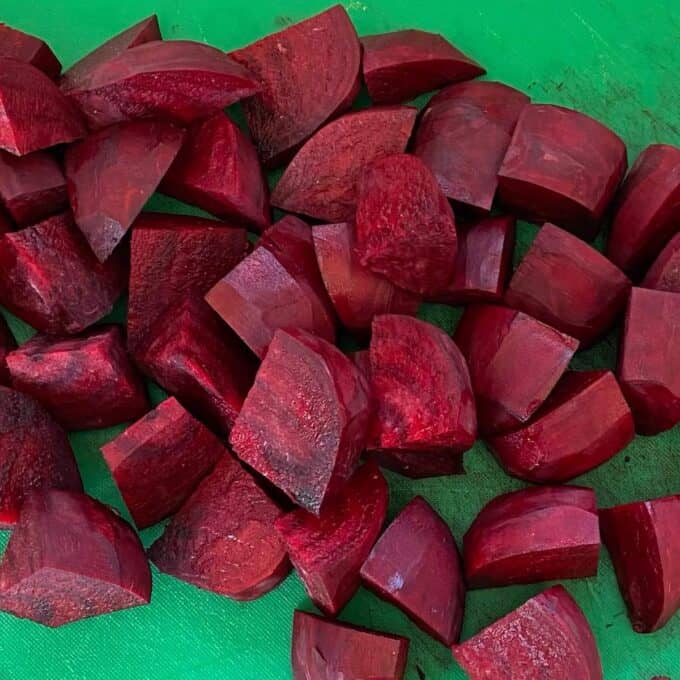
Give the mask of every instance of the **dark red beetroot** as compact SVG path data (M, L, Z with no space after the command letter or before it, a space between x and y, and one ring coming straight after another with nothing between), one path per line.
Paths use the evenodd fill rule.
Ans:
M285 543L291 560L305 586L306 591L316 606L328 615L335 616L351 599L360 585L359 572L381 531L387 513L388 497L388 485L375 464L369 463L358 470L336 499L326 505L318 518L301 508L280 517L275 524Z
M680 232L674 238L669 241L647 273L641 285L642 287L671 292L680 293Z
M508 680L562 680L569 678L584 680L603 680L601 664L595 640L587 620L575 601L560 584L545 590L460 645L454 645L452 649L454 657L466 672L471 680L486 680L490 678Z
M349 113L321 128L300 150L287 167L272 193L271 204L285 211L304 214L323 221L336 222L353 220L356 208L357 194L357 182L364 166L373 160L405 151L415 122L417 110L410 107L385 107L368 109Z
M465 589L460 559L454 539L448 526L423 498L417 496L408 504L388 527L376 544L361 570L361 576L365 583L381 597L401 608L421 628L444 644L450 645L458 640L463 616Z
M578 346L578 341L538 321L527 314L495 305L472 305L467 308L454 335L454 339L468 363L473 389L475 394L480 432L485 435L494 435L517 429L527 422L544 402L566 369Z
M621 139L605 126L584 114L559 106L540 104L528 104L522 111L498 175L499 198L510 211L526 219L539 222L552 222L584 238L593 239L598 232L600 223L626 170L626 148Z
M59 76L62 67L60 62L48 44L43 40L2 23L0 23L0 56L13 58L30 64L44 72L49 77L53 79Z
M0 235L1 235L13 230L15 226L0 204Z
M337 494L353 474L365 442L371 408L366 380L350 359L327 341L300 330L278 330L275 334L230 436L230 443L239 457L283 491L299 505L318 516L325 501Z
M516 431L487 439L487 443L507 473L530 482L565 482L598 466L611 458L628 445L634 437L634 421L629 407L613 374L608 371L567 371L544 404L527 424Z
M598 251L572 234L551 224L545 224L513 275L505 295L505 303L509 306L522 311L551 326L578 339L582 348L590 346L609 330L624 307L630 293L631 283L624 273Z
M273 525L282 512L257 484L251 475L247 472L229 455L223 455L210 475L203 480L174 517L163 534L149 549L149 557L161 571L205 589L238 600L252 600L272 590L287 576L290 568L283 543Z
M79 620L149 603L151 595L151 574L142 545L132 528L108 507L81 493L51 489L45 493L32 493L23 506L18 523L12 534L0 567L0 609L22 618L26 618L50 627L56 627Z
M0 314L0 384L9 385L10 383L10 376L6 359L7 355L17 348L16 341L5 319Z
M431 99L422 115L417 129L413 151L432 171L447 197L475 210L487 212L491 209L498 182L497 175L520 113L529 100L526 95L504 84L486 81L459 83L448 87Z
M333 678L391 680L403 680L406 667L409 645L408 638L390 635L328 620L305 612L295 611L293 626L292 653L293 680L329 680Z
M606 509L600 511L600 521L603 540L610 554L634 630L643 634L661 629L680 607L680 494L642 502L635 502Z
M148 410L149 404L143 381L129 361L120 326L96 327L79 337L58 339L47 336L36 336L6 357L13 388L30 395L43 404L56 420L68 430L78 430L107 427L140 417Z
M70 213L63 213L21 231L8 233L0 238L0 302L16 315L41 332L52 334L76 334L95 323L108 313L126 285L127 269L125 254L120 250L104 264L99 263L74 223Z
M352 22L342 6L336 5L323 12L268 36L229 55L253 73L261 84L262 92L244 102L243 109L262 161L269 168L287 161L297 148L330 118L349 108L359 91L360 77L361 47Z
M435 294L445 288L451 281L457 250L457 241L454 215L451 207L428 168L416 157L405 154L397 154L374 161L366 166L359 181L356 220L357 252L362 265L388 278L394 284L418 294Z

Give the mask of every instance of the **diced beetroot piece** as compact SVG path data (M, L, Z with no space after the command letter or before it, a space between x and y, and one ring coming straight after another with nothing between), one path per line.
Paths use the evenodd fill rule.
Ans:
M19 511L26 495L32 490L56 488L78 491L82 490L81 478L66 433L31 396L0 386L0 528L9 528L17 522Z
M329 222L352 221L356 209L357 195L357 182L364 166L377 159L405 151L415 122L417 110L411 107L379 107L349 113L323 127L311 137L295 156L284 172L272 194L271 204L283 210L298 213Z
M43 40L2 23L0 23L0 57L8 57L28 63L41 70L48 76L53 79L58 77L62 67L60 62L48 44Z
M210 475L203 480L174 517L163 534L149 549L149 557L161 571L199 587L238 600L252 600L274 589L289 574L290 566L283 542L273 526L281 511L257 484L253 477L247 472L229 455L223 455Z
M653 435L671 428L680 421L680 293L633 288L630 296L619 353L618 376L622 391L632 410L638 434Z
M560 584L545 590L460 645L454 645L452 649L454 657L466 672L471 680L487 680L491 678L519 680L564 680L568 678L583 680L603 680L601 664L595 640L588 622L580 608L571 596Z
M278 330L275 334L230 436L230 443L238 456L286 494L299 505L318 516L325 501L336 495L353 474L365 443L371 408L366 380L349 358L328 342L301 330Z
M635 502L599 511L602 537L612 559L620 589L627 606L632 626L636 632L645 633L653 632L662 628L680 607L680 494L642 502Z
M392 450L388 451L376 450L370 451L368 457L377 463L380 467L391 470L409 478L416 479L465 474L463 455L455 450L447 449L439 449L431 451L412 451Z
M359 181L356 221L357 252L362 265L386 277L396 285L419 294L435 294L445 288L452 279L457 247L455 220L452 209L429 169L416 157L405 154L397 154L374 161L366 166Z
M500 199L511 211L526 219L539 222L552 222L584 238L593 239L598 231L600 222L625 172L627 164L625 144L617 135L597 121L579 112L559 106L540 104L529 104L523 108L499 172L498 185Z
M647 273L641 285L642 287L671 292L680 293L680 232L674 238L669 241Z
M329 119L349 108L359 92L360 80L361 47L354 27L345 9L338 5L233 52L230 56L254 73L262 87L262 92L244 102L243 109L262 161L268 167L277 166L288 160L300 145Z
M139 538L128 524L105 505L81 493L51 489L44 493L32 493L23 505L18 523L11 537L0 567L0 610L53 628L79 620L149 603L152 585L150 569Z
M406 667L409 645L407 638L385 634L329 620L301 611L295 611L293 624L292 667L294 680L329 680L333 678L343 678L347 680L371 679L380 680L403 680Z
M448 526L423 498L415 497L388 527L376 544L361 570L361 576L365 583L381 597L401 608L421 628L444 644L450 645L458 640L463 616L465 593L461 562L454 539Z
M446 196L460 204L478 211L487 212L491 210L498 183L497 176L519 115L530 100L525 94L501 83L486 81L473 81L450 86L431 99L421 117L417 129L413 151L433 172Z
M41 332L51 334L76 334L98 321L109 312L125 287L127 279L127 266L125 254L120 250L104 264L99 263L74 223L70 213L63 213L23 230L6 234L0 238L0 302L13 313Z
M360 584L359 572L380 533L386 517L388 501L388 490L387 483L377 467L369 462L361 468L347 484L337 498L330 502L317 517L300 508L279 518L275 525L286 545L289 556L313 602L327 615L334 616L346 605L356 592Z
M15 339L5 319L0 314L0 385L9 385L11 381L6 359L7 355L14 351L17 346Z
M487 436L506 432L517 429L527 422L544 402L566 369L578 346L577 340L552 328L521 312L495 305L472 305L467 308L453 337L467 362L475 395L480 432Z

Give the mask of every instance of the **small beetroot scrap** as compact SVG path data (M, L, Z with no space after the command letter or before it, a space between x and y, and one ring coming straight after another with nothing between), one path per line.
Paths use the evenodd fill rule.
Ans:
M79 620L149 603L151 595L151 574L141 542L131 527L108 507L81 493L51 489L44 493L34 492L27 498L0 565L0 610L53 628Z
M4 317L0 314L0 385L9 385L11 380L6 359L8 355L15 350L17 346L16 341Z
M680 232L675 237L671 239L659 255L654 263L647 273L641 285L642 287L671 292L680 293Z
M53 79L58 78L62 67L60 62L50 47L44 40L0 22L0 57L7 57L28 63L41 70L49 77Z

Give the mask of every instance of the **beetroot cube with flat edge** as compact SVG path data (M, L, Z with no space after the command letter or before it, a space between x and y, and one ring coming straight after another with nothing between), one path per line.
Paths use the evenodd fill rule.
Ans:
M58 77L62 67L60 62L48 44L40 38L4 24L0 22L0 56L12 58L31 64L41 70L49 77L53 79Z
M680 293L680 232L675 237L671 239L659 255L647 273L640 287L671 292Z

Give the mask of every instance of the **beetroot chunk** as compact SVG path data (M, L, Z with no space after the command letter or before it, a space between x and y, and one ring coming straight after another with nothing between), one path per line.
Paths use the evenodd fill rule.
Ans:
M620 589L625 600L634 630L641 633L653 632L662 628L680 607L680 494L642 502L635 502L599 511L603 539L612 559Z
M149 557L161 571L199 587L238 600L252 600L272 590L286 577L290 569L284 545L273 525L282 512L267 496L251 476L229 455L223 455L211 474L206 477L177 513L162 535L149 549Z
M14 337L5 319L0 314L0 384L9 385L11 380L6 359L8 355L16 349L17 345Z
M674 238L669 241L647 273L641 285L642 287L671 292L680 293L680 232Z
M0 22L0 57L9 57L30 64L42 71L53 80L58 77L62 67L60 62L48 44L42 39L4 24Z
M142 545L132 528L106 506L81 493L51 489L44 493L35 492L28 497L22 508L18 524L11 537L0 567L0 609L22 618L26 618L50 627L56 627L82 619L146 604L151 600L151 574Z
M568 678L583 680L603 680L601 664L595 640L587 620L575 601L560 584L542 592L465 642L452 648L454 657L466 672L471 680L486 680L490 678L508 680L564 680Z
M286 211L304 214L323 221L336 222L352 220L356 209L358 179L363 168L370 162L383 157L404 152L408 143L417 113L416 109L409 107L386 107L368 109L349 113L321 128L300 150L287 167L272 194L271 204Z

